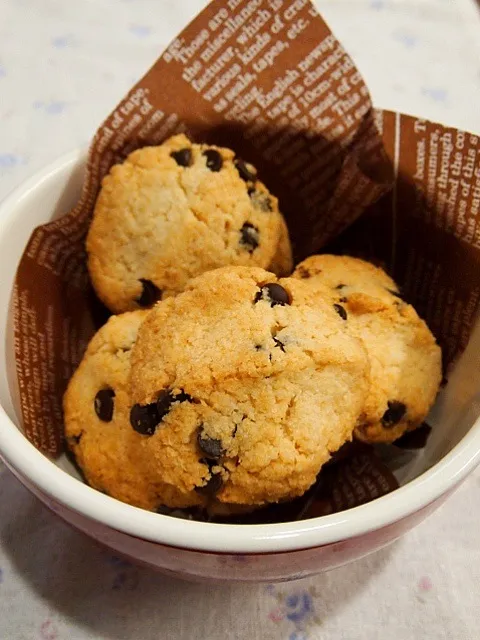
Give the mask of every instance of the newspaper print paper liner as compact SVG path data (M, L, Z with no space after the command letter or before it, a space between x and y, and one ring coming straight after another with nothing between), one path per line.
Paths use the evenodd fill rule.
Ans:
M467 345L480 304L480 140L477 136L404 115L375 110L360 73L309 0L214 0L186 27L102 124L91 143L82 195L76 207L61 218L34 230L17 271L14 295L15 354L24 434L41 451L56 458L63 450L62 394L94 331L107 319L88 282L84 241L102 177L137 147L158 144L174 133L185 132L191 139L233 148L237 155L257 166L261 178L278 197L290 231L296 260L325 249L365 257L385 267L428 323L443 348L444 364L447 368ZM396 487L390 472L372 452L372 465L384 471L383 493ZM347 499L337 502L336 510L360 503ZM361 502L380 495L367 491Z

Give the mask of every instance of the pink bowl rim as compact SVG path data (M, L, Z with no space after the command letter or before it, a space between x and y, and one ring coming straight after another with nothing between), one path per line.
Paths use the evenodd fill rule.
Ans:
M434 466L410 482L389 494L364 505L339 513L303 521L261 525L235 525L195 522L158 514L125 504L94 490L62 470L34 447L16 427L0 406L0 454L8 465L60 505L122 533L152 542L179 548L217 553L264 553L285 552L322 546L356 537L382 528L406 517L435 501L462 481L480 462L480 417L456 446ZM64 173L79 167L84 160L84 150L77 150L61 157L18 187L0 206L0 247L8 233L9 223L15 216L18 203L31 195L41 183L61 179Z

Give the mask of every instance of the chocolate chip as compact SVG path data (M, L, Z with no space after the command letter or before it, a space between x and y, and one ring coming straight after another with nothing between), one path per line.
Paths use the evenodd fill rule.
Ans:
M388 429L396 425L404 416L406 412L406 407L404 403L397 401L388 401L388 408L385 412L381 420L384 427Z
M110 388L106 388L99 391L96 395L94 401L94 406L96 414L100 420L107 422L111 421L113 417L115 392Z
M424 423L421 426L414 430L406 433L392 443L397 447L404 449L410 449L412 450L425 448L432 428L428 424Z
M254 182L257 177L255 170L251 171L243 160L237 158L234 163L237 170L240 176L244 181L249 182Z
M256 295L253 302L257 302L263 300L270 302L271 306L280 305L282 306L291 304L290 294L280 285L276 283L269 283L262 286L260 290Z
M159 300L161 296L161 292L159 288L150 280L141 278L140 281L143 287L141 295L135 301L142 307L149 307Z
M182 390L178 393L177 394L173 394L173 401L176 402L195 402L195 401L192 396Z
M240 244L244 245L247 249L250 254L259 246L259 229L250 223L244 223L240 232L241 236L240 240Z
M273 337L273 341L275 342L275 347L279 347L284 354L285 352L284 343L283 343L278 339L275 337Z
M195 490L199 493L206 496L211 496L217 493L221 489L223 485L223 481L220 473L216 473L211 475L211 476L205 485L199 487L195 487Z
M172 395L169 391L163 390L159 392L156 403L156 409L160 420L169 412L173 399Z
M341 297L339 300L339 302L343 303L347 303L348 302L348 298L344 297Z
M170 391L166 390L161 390L158 395L156 405L159 421L161 421L170 410L173 403L178 402L193 402L193 398L182 390L178 393L174 393Z
M171 152L171 157L176 161L179 166L186 167L191 167L193 160L192 152L190 148L185 148L175 151Z
M188 394L183 391L175 394L167 390L163 390L158 393L156 402L145 405L141 405L137 404L132 407L130 414L130 423L134 430L144 435L153 435L158 425L169 412L173 403L178 402L194 402L193 398Z
M339 304L334 304L333 306L335 310L338 314L343 320L347 320L347 313L344 307Z
M220 439L212 438L204 434L203 427L200 427L197 434L197 441L198 445L202 452L206 455L208 459L218 460L224 453L224 450Z
M342 283L340 284L338 284L335 288L335 289L340 290L347 286L348 285L346 285Z
M254 188L248 188L248 194L250 197L255 208L259 209L265 212L269 212L273 211L272 201L270 197L266 192L258 191Z
M212 149L208 149L203 152L203 154L206 158L206 164L207 168L214 172L219 172L223 165L223 159L221 155L217 150Z
M150 436L154 434L157 426L161 420L163 416L160 417L158 411L156 402L145 405L135 404L130 411L130 422L133 429L137 432L143 435L148 435Z
M273 211L272 201L270 197L265 194L262 194L257 200L259 209L266 212L270 212Z
M301 266L299 267L298 267L295 273L301 278L303 279L307 279L311 277L311 275L310 273L305 267Z

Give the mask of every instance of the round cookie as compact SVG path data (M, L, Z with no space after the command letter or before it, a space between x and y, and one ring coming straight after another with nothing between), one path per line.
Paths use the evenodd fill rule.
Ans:
M136 311L112 317L93 337L79 366L70 381L63 400L66 441L87 481L93 487L125 502L147 509L154 509L160 504L158 494L164 495L170 488L156 486L149 478L142 463L139 442L143 438L131 429L129 419L130 403L128 388L131 349L136 338L139 327L147 315L148 311ZM181 502L181 494L174 497Z
M257 178L255 167L236 158L232 150L203 144L194 144L184 134L174 136L159 146L142 148L130 154L122 164L113 166L103 182L96 204L86 243L90 276L97 294L107 307L116 313L150 306L158 300L181 291L189 279L206 271L226 265L267 266L277 263L280 271L288 270L291 256L287 229L278 208L278 201Z
M369 378L368 359L362 343L348 334L326 291L325 302L312 295L308 286L296 279L277 279L275 275L258 268L228 267L206 273L191 281L183 292L156 305L141 327L132 355L131 388L133 406L130 415L132 428L141 434L146 465L154 478L178 488L184 501L192 506L214 501L231 505L257 505L289 499L303 494L313 483L321 467L344 442L349 440L365 402ZM179 506L166 495L163 502L169 507Z
M324 287L328 286L337 309L346 319L350 332L363 341L369 355L371 367L371 385L361 422L355 430L356 438L368 442L393 442L406 432L419 427L427 415L435 399L441 379L441 351L425 322L419 318L414 308L402 300L397 285L382 269L362 260L345 256L319 255L310 257L297 266L293 276L302 280L311 288L312 293L320 286L320 297L324 297Z

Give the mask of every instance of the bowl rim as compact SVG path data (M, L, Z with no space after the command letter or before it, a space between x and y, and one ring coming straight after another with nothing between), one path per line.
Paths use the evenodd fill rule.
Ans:
M32 445L0 406L0 454L8 466L12 467L20 477L24 477L57 503L107 527L140 539L173 547L215 553L276 553L318 547L353 538L382 528L403 519L433 502L460 483L480 462L480 417L457 445L435 465L413 480L391 493L365 504L343 512L301 521L260 525L242 525L196 522L154 513L120 502L93 489L61 469ZM78 168L85 158L85 150L78 149L62 156L16 188L0 205L0 245L4 240L10 221L15 217L18 203L32 194L41 183L61 178L66 171Z

